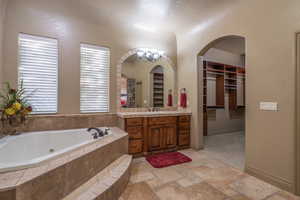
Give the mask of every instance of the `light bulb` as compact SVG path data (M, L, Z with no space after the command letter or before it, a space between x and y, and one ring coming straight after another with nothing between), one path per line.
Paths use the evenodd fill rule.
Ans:
M141 58L142 57L144 56L144 52L140 50L140 51L137 52L137 56Z
M160 55L158 53L154 53L153 56L154 59L159 59Z
M147 59L148 58L151 58L152 56L152 54L149 50L146 54Z

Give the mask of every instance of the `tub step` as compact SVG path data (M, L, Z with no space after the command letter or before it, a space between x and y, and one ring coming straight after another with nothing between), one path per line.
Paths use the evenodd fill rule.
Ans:
M87 182L82 185L67 196L62 200L116 200L119 198L126 187L129 180L130 174L130 167L132 160L132 156L128 155L124 155L112 163L99 173Z

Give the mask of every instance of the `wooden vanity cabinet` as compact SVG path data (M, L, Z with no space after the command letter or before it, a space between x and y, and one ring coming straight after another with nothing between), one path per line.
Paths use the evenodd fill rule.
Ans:
M158 151L167 149L176 148L177 142L176 125L171 125L167 126L153 126L149 127L148 132L148 151L152 152L154 151Z
M183 148L190 147L190 128L191 124L190 123L190 116L179 116L178 129L178 144L179 148Z
M125 118L125 129L129 136L129 154L132 154L136 156L146 155L148 154L167 151L173 151L179 149L190 148L190 115L184 115L182 116L160 117L145 117L129 118Z
M159 117L155 118L149 118L148 139L148 151L152 152L155 151L163 150L165 149L176 148L177 142L177 124L176 126L177 118L175 117Z
M164 136L163 132L164 132L162 127L158 126L153 126L148 128L148 150L150 151L154 151L161 150L163 148L164 144L163 145L164 141L163 140Z
M143 124L144 120L143 118L131 118L125 120L125 131L128 133L129 137L129 149L128 147L129 154L136 154L141 153L143 152L144 136L144 128Z

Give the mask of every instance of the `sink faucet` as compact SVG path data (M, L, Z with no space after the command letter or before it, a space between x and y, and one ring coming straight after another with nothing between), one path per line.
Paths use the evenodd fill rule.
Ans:
M104 135L103 131L101 129L93 127L91 127L87 129L88 132L92 132L90 131L94 130L97 132L92 133L93 138L96 139L100 137L103 137Z

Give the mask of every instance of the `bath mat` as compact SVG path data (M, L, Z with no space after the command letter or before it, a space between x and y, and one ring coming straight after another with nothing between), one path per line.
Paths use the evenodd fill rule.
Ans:
M170 166L184 163L193 161L192 160L192 159L181 153L177 152L168 152L170 153L166 153L155 155L151 155L146 157L146 160L155 168L161 168Z

